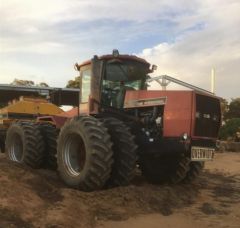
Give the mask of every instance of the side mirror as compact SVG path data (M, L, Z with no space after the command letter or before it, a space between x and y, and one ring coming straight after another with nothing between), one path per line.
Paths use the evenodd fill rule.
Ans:
M80 67L77 62L74 66L74 69L77 71L81 70L80 69Z
M153 71L157 70L157 65L152 65L151 72L155 72Z

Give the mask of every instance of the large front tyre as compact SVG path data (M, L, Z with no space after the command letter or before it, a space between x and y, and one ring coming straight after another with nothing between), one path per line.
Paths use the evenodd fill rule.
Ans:
M190 183L195 181L201 174L204 167L204 162L192 161L191 161L189 165L189 170L186 175L186 176L183 181L185 183Z
M58 170L61 177L68 186L85 191L94 191L103 187L110 176L113 159L112 144L107 130L100 121L93 117L89 116L81 116L72 119L67 122L66 123L61 130L58 140L57 153Z
M183 154L182 155L178 157L170 156L152 156L142 157L140 160L140 168L142 172L142 173L146 178L148 181L154 184L161 184L163 183L176 184L182 181L186 176L189 170L189 168L190 158L189 158Z

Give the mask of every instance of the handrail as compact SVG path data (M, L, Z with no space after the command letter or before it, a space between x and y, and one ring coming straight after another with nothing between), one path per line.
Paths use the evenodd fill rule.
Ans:
M202 93L206 93L212 95L214 95L215 94L209 91L196 86L190 84L180 80L167 75L160 75L162 76L158 76L147 79L148 82L156 81L157 82L161 85L165 86L169 84L169 82L173 82L180 85L188 88ZM163 80L162 82L159 80Z

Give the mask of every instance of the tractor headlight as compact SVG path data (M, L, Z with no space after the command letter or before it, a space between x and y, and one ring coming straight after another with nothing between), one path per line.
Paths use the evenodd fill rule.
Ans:
M158 117L155 121L157 125L161 125L162 119L161 117Z
M182 136L183 139L186 140L188 139L188 134L186 133L185 132Z

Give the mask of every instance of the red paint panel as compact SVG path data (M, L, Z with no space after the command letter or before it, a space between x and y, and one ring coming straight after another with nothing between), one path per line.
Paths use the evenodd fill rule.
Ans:
M167 101L164 110L164 115L163 119L164 129L163 133L164 137L178 137L185 133L191 135L192 122L192 118L194 118L193 108L194 102L193 103L194 91L127 91L126 96L127 100L135 99L133 100L141 99L145 99L161 97L167 97Z
M164 112L164 136L167 137L176 137L181 136L184 132L191 136L191 131L193 100L193 92L189 91L166 91L167 101Z
M146 60L133 55L120 55L117 57L112 56L114 55L105 55L101 56L98 56L98 59L103 60L120 59L120 60L133 61L140 62L146 64L150 66L150 62L149 64ZM84 62L80 64L79 63L79 67L80 67L91 64L91 60L88 60Z

